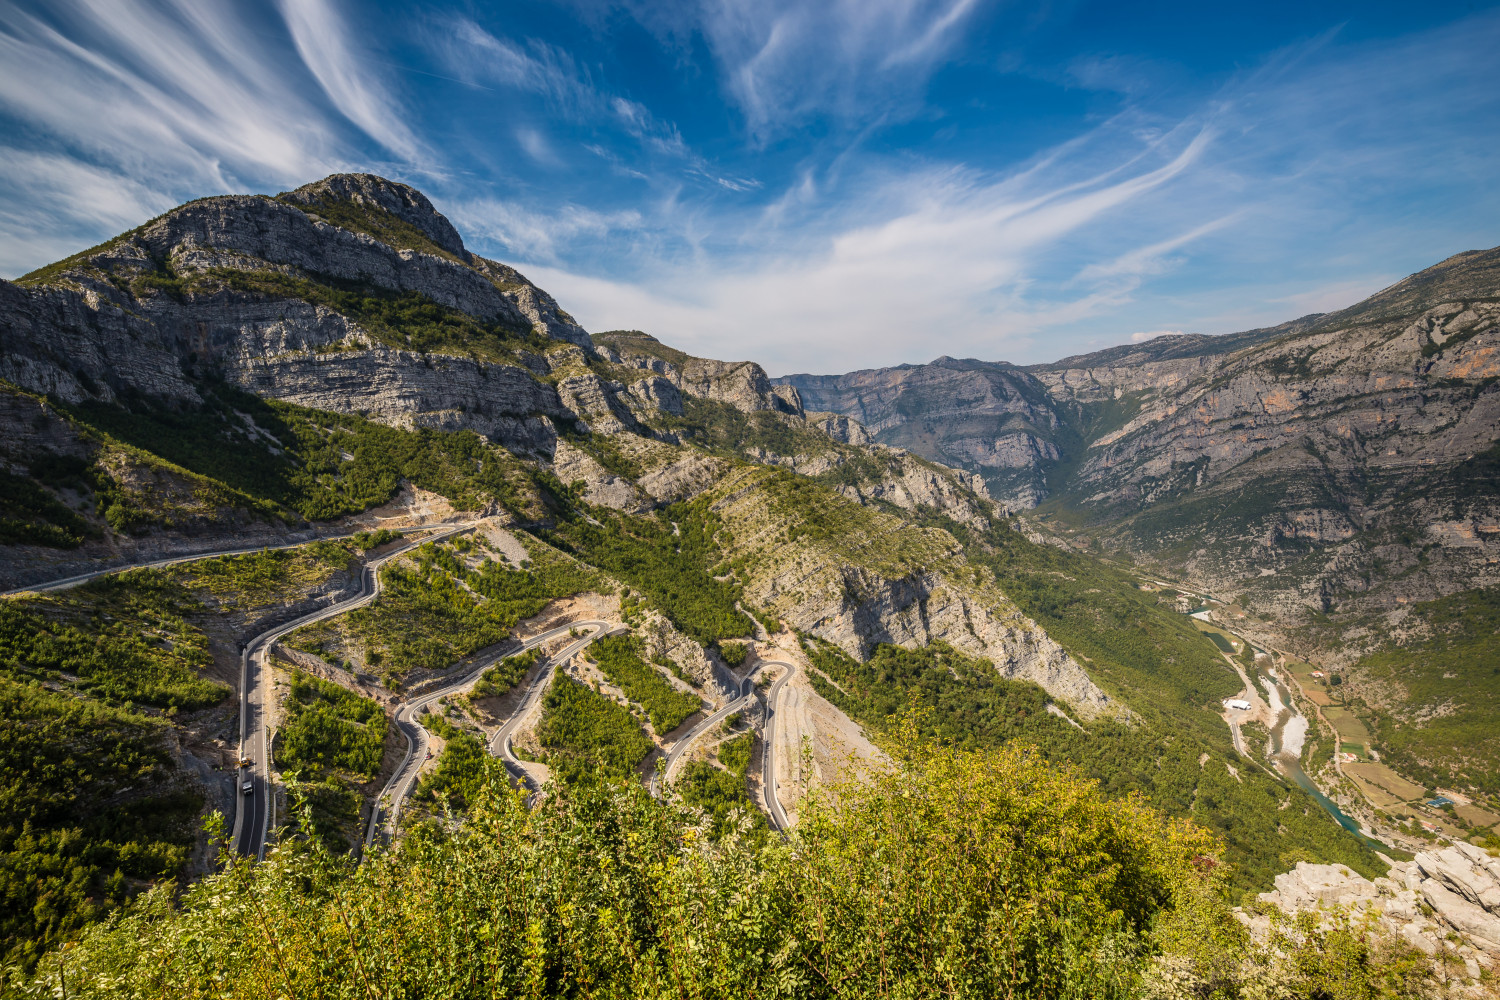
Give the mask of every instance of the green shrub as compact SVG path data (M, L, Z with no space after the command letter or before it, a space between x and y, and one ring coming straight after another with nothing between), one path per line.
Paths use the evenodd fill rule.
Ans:
M750 649L746 643L721 642L716 645L720 657L726 665L732 669L740 667L745 661Z
M297 671L293 673L289 694L283 704L285 719L279 731L281 746L278 752L278 765L283 770L307 769L318 775L331 770L349 772L368 779L378 775L382 763L388 719L380 705L341 686Z
M860 664L829 643L804 638L804 647L815 669L807 675L816 690L846 713L876 731L888 727L914 704L921 707L923 732L972 748L1033 744L1050 759L1075 765L1112 797L1138 796L1167 815L1186 816L1225 839L1233 898L1270 888L1275 876L1290 867L1289 852L1324 862L1345 864L1369 878L1378 877L1385 869L1367 848L1336 825L1307 793L1257 770L1245 767L1232 748L1195 735L1193 730L1098 718L1082 730L1047 712L1048 695L1033 683L1003 679L988 661L967 655L939 642L918 651L882 644L874 650L868 663Z
M476 699L502 697L521 681L542 655L541 647L537 647L506 658L484 672L471 690L471 697Z
M1161 983L1161 968L1190 986L1189 996L1244 997L1272 985L1287 997L1415 997L1434 980L1405 950L1379 947L1357 927L1317 931L1264 947L1253 945L1222 899L1224 869L1213 837L1134 802L1109 801L1087 782L1019 747L969 753L907 740L893 745L894 766L869 782L805 801L791 843L728 838L709 844L687 836L678 812L633 782L557 788L534 809L508 788L501 768L490 763L467 822L452 831L421 831L355 867L310 845L290 845L259 865L238 860L175 903L164 890L116 924L101 926L65 956L49 957L28 994L77 998L323 996L448 996L785 997L1124 998Z
M174 878L183 871L194 839L194 822L203 802L197 791L172 791L169 783L174 771L162 720L0 676L0 887L0 963L29 968L46 951L80 935L88 924L110 914L152 882Z
M644 659L642 641L637 637L620 635L601 638L590 646L590 655L598 664L601 672L613 683L622 689L628 698L642 706L657 734L668 734L703 706L699 696L680 691L673 686Z
M364 551L369 551L387 543L402 538L403 532L390 529L380 529L373 532L360 531L350 539L357 550Z
M648 595L652 603L686 634L705 645L717 639L748 635L752 623L734 606L739 595L734 587L714 579L707 570L721 558L713 536L722 527L706 505L675 505L653 517L633 517L602 508L590 509L591 520L584 519L572 506L553 530L538 532L546 540ZM673 533L672 522L678 523L679 533Z
M219 703L231 693L228 687L198 675L212 663L207 637L182 616L203 610L185 590L165 574L147 569L102 578L60 594L15 601L0 601L0 671L16 677L52 678L71 688L117 704L132 702L165 708L200 709Z
M544 713L537 730L539 741L549 753L547 762L565 783L592 782L603 778L630 775L654 747L629 710L559 671L544 699Z

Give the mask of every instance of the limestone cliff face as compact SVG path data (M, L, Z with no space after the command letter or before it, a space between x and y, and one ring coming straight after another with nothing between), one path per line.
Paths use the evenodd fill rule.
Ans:
M822 541L797 533L799 510L777 499L775 478L763 471L729 474L709 492L713 510L729 525L737 541L730 555L744 563L746 601L767 608L793 628L824 638L863 660L878 642L917 647L939 640L992 661L1004 677L1032 680L1085 717L1121 710L1075 660L996 588L964 579L966 563L950 534L905 523L877 509L824 510L820 516L845 522L836 540Z
M987 529L996 510L984 480L976 474L934 465L900 449L878 449L885 461L885 474L867 480L837 483L835 487L842 494L861 503L884 502L913 513L925 509L938 511L979 530Z
M1044 492L1040 473L1048 462L1060 456L1055 440L1064 429L1065 419L1041 382L1015 366L941 357L929 365L904 365L893 368L859 371L840 376L789 375L774 381L796 389L813 410L837 412L861 422L877 442L909 449L929 459L983 475L997 497L1031 507Z
M190 406L220 380L260 397L338 413L360 413L392 426L475 431L580 489L590 502L631 513L721 490L753 460L821 477L832 490L817 495L879 515L881 536L799 552L810 560L800 580L767 562L746 595L858 654L877 642L923 643L939 639L994 660L1004 674L1034 679L1087 715L1108 708L1108 700L1075 662L1002 596L957 583L965 569L949 535L885 513L938 511L981 528L998 512L980 476L939 466L904 450L875 446L863 425L841 413L807 413L798 387L771 381L759 364L694 358L640 334L601 334L597 344L551 298L510 267L472 255L453 228L418 191L367 175L338 175L278 197L214 197L186 205L94 250L0 288L0 376L28 390L72 401L131 401L137 394ZM141 466L120 452L106 471L126 494L171 511L176 523L139 544L106 531L110 545L171 544L166 535L199 532L252 539L289 533L285 525L259 527L233 496L189 510L189 498L206 496L200 483L175 483L162 466ZM972 390L1040 428L1057 424L1029 382L1014 392L979 379ZM942 548L940 566L887 560L883 551L910 530ZM975 373L955 362L953 373L972 382Z
M671 383L680 393L727 404L745 412L775 411L801 417L804 411L800 395L793 387L773 383L760 365L753 362L727 362L693 357L667 347L648 335L635 331L618 331L598 336L596 346L602 356L614 363L656 373Z
M1352 599L1385 606L1500 582L1500 496L1493 488L1500 431L1500 249L1459 254L1348 309L1235 335L1166 337L1027 368L951 360L835 376L788 376L811 406L863 420L882 442L901 444L926 457L983 474L995 496L1016 507L1050 497L1078 510L1104 544L1121 547L1216 592L1240 594L1262 609L1280 613Z
M416 190L366 175L338 175L280 197L222 196L190 203L100 248L17 284L0 281L0 379L75 403L91 398L112 401L123 392L193 403L200 399L192 378L210 372L259 395L338 412L364 411L394 425L472 429L521 452L550 454L554 420L572 421L612 411L634 422L614 392L563 378L555 388L533 376L550 374L553 365L539 356L518 357L518 365L487 362L469 352L400 350L381 343L361 321L300 288L352 287L411 293L484 322L591 349L589 337L553 300L512 268L469 254L454 228ZM235 274L261 282L244 291ZM375 228L378 236L348 226Z
M1187 546L1180 566L1223 591L1248 588L1253 601L1269 606L1296 603L1327 607L1354 594L1384 604L1500 582L1500 498L1495 494L1492 455L1500 432L1500 307L1488 298L1500 283L1500 251L1459 255L1343 312L1323 317L1304 330L1243 349L1216 362L1210 377L1190 378L1145 397L1134 418L1091 442L1072 487L1083 503L1122 521L1121 537L1139 552ZM1234 510L1233 518L1210 517L1210 513Z

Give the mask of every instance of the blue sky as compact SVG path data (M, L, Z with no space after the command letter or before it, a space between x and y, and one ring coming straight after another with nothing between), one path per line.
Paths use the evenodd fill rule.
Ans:
M1341 306L1460 250L1500 245L1500 7L1470 3L1005 3L982 0L725 0L389 4L330 0L74 0L0 5L0 274L11 277L90 245L193 196L283 190L339 170L367 170L417 185L455 222L473 250L518 265L591 329L640 328L695 354L760 361L773 373L842 371L953 355L1030 363L1172 331L1225 333Z

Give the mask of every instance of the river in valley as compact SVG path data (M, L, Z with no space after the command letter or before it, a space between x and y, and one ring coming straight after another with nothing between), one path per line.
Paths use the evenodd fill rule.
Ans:
M1300 760L1310 721L1298 712L1288 687L1274 670L1258 667L1264 659L1257 657L1257 668L1254 676L1264 690L1275 720L1270 732L1271 754L1280 770L1308 792L1332 817L1342 827L1357 837L1368 847L1375 850L1389 850L1388 846L1363 834L1358 823L1347 815L1321 791L1300 766Z

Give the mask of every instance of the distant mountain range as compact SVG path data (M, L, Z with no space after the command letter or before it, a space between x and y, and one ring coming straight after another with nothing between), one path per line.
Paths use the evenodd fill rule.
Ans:
M774 380L797 389L808 408L845 414L866 424L874 439L983 476L994 494L1019 508L1033 507L1081 543L1086 538L1265 606L1328 608L1354 595L1372 606L1389 606L1500 580L1500 249L1460 253L1340 312L1307 316L1279 326L1223 336L1170 336L1033 366L953 359L831 376L793 375Z

